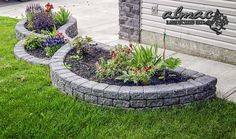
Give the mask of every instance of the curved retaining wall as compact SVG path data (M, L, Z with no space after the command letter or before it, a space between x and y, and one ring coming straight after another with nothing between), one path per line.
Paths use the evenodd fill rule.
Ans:
M66 38L70 39L75 37L78 33L77 25L77 21L74 17L70 17L70 18L67 23L59 28L58 31L63 33ZM41 34L40 34L32 32L33 31L29 31L24 27L26 26L24 26L26 22L25 20L22 20L17 23L15 29L16 27L16 38L19 40L21 40L33 33L37 35L44 36L46 36Z
M71 95L81 100L89 102L96 104L110 106L126 108L132 108L139 109L150 108L163 107L184 104L196 101L205 100L215 97L217 79L213 77L194 71L182 68L178 68L175 72L184 76L190 77L193 79L183 82L165 85L138 86L121 86L111 85L90 81L77 75L73 73L68 69L64 65L64 59L66 55L73 48L69 43L60 49L52 58L50 63L51 75L51 79L54 86L55 86L66 94ZM109 48L102 44L98 44L98 47L104 47Z
M27 53L24 47L23 42L24 44L24 39L20 41L15 45L14 50L14 54L17 59L21 59L27 61L28 63L42 65L48 65L50 63L50 59L44 59L38 58L29 54L30 53Z

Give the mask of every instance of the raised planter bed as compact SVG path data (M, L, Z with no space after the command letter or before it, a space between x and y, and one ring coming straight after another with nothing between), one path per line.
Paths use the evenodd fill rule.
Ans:
M104 83L100 83L96 81L89 80L77 75L65 67L64 61L66 56L73 48L69 43L58 50L52 58L50 63L51 75L52 82L59 90L63 91L66 95L71 95L81 100L89 102L96 104L116 107L140 109L165 107L184 104L202 100L207 100L215 97L217 79L213 77L194 71L183 68L179 68L173 72L179 75L188 79L188 80L176 83L164 84L141 86L127 86L111 85ZM103 44L98 44L96 47L107 49L112 48L108 46Z
M59 28L60 29L56 30L64 34L66 38L70 39L75 37L75 35L76 37L78 33L77 24L77 20L73 17L71 16L67 23ZM19 40L21 40L33 33L34 34L41 35L39 36L44 36L46 35L39 34L32 31L27 30L25 27L26 20L23 20L19 21L16 25L16 38Z
M25 39L23 39L31 34L35 34L39 36L46 37L46 35L40 34L27 30L24 25L26 22L25 20L21 20L21 21L17 23L16 28L16 38L21 41L18 42L15 46L14 50L14 54L16 58L24 60L32 64L47 65L50 63L50 59L52 58L46 57L42 58L41 54L38 55L40 56L35 56L34 52L32 52L25 50L23 43ZM74 17L70 17L70 18L66 24L60 27L57 31L63 33L66 39L70 40L75 37L78 33L77 25L77 21Z

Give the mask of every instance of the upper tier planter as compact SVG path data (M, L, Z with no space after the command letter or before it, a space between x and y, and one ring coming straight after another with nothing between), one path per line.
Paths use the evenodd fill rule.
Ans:
M64 60L68 52L74 48L69 44L67 44L58 51L55 54L52 58L50 64L51 74L51 78L52 82L55 86L66 94L71 95L81 100L90 102L96 104L110 106L126 108L132 108L139 109L164 107L176 105L184 104L196 101L205 100L215 97L217 79L213 77L194 71L183 68L179 68L173 72L182 76L188 77L188 80L183 82L168 84L159 85L137 86L123 86L111 85L103 83L99 83L94 81L90 81L87 79L81 77L72 72L64 66ZM99 44L95 47L108 48L110 47L103 44Z
M77 20L73 17L71 16L67 23L62 26L57 30L62 33L63 33L64 36L69 39L74 38L76 35L77 37L78 32L77 25ZM19 21L16 25L16 38L19 40L21 40L33 33L39 35L44 36L46 36L41 34L35 33L32 31L27 30L25 27L26 20L23 20Z
M50 59L45 59L36 57L32 55L31 55L25 50L24 45L23 43L25 39L23 39L33 33L34 34L35 34L46 37L45 35L36 33L32 31L27 30L24 25L25 25L26 21L25 20L21 20L21 21L17 23L16 28L16 37L19 41L20 40L15 46L14 50L14 54L17 59L21 59L26 61L32 64L47 65L50 63ZM73 17L71 16L68 22L64 25L59 28L58 31L62 33L65 37L66 38L70 40L71 39L78 35L77 22L77 20Z

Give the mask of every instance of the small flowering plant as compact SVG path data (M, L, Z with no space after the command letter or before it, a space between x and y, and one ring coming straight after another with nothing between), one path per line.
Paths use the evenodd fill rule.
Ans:
M54 8L52 4L51 3L47 3L45 6L45 12L50 13L53 8Z
M68 42L67 38L66 40L63 34L59 32L58 31L55 35L51 35L47 36L45 42L43 42L43 45L42 45L46 52L48 56L51 56L49 57L53 56L53 55L57 50L61 48L61 46Z
M130 47L123 46L121 45L117 45L114 50L111 51L111 59L105 60L102 57L96 64L96 74L100 79L105 78L113 78L117 75L119 75L124 71L129 69L129 66L126 66L131 64L131 54Z

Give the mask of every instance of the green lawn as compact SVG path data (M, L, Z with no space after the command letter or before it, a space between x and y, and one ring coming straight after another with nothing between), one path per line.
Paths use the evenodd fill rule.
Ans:
M4 17L0 17L0 138L72 138L112 138L131 138L136 139L149 138L172 138L176 139L191 138L197 138L201 139L208 138L236 138L236 104L231 103L224 100L216 99L211 101L192 104L187 106L168 109L151 110L143 111L132 111L94 106L84 102L77 101L73 98L64 95L50 84L49 67L31 65L23 61L16 60L13 55L13 48L17 41L15 37L15 25L18 20Z

